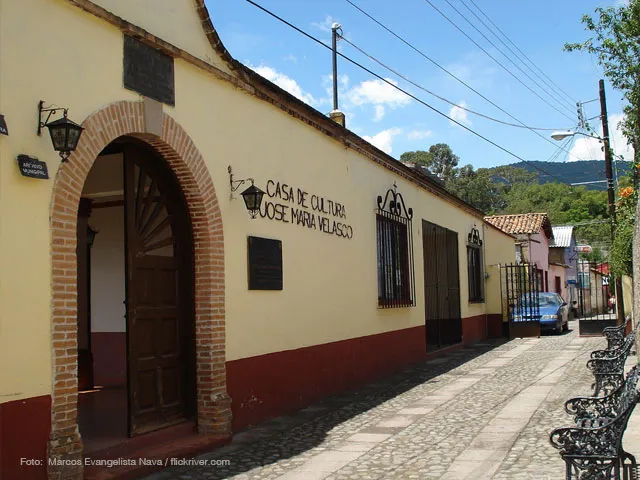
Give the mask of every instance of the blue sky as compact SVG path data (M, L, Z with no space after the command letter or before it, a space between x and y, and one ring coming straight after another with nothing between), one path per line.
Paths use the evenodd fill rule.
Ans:
M598 80L604 76L596 61L587 54L563 52L564 42L584 41L588 37L579 19L585 14L618 1L568 0L515 1L511 0L350 0L355 4L504 110L528 126L557 129L574 128L577 123L575 102L595 99L598 95ZM425 92L422 87L458 105L510 123L518 123L394 37L344 0L255 0L261 5L329 45L331 41L331 23L340 22L345 38L413 83L408 83L343 41L339 41L339 51L437 109L526 160L570 161L603 158L598 141L584 138L570 139L563 143L548 140L551 132L539 131L541 137L526 129L502 125L460 109ZM477 168L513 163L519 161L342 58L338 60L339 108L346 113L348 128L396 158L406 151L425 149L436 143L447 143L460 158L460 165L471 164ZM226 47L235 58L325 114L332 110L331 81L331 52L243 0L218 1L207 0L213 23ZM494 22L535 65L526 66L478 21L478 17L500 35L487 18ZM621 118L621 94L606 84L611 130ZM435 10L434 5L512 73L507 72ZM631 159L622 136L615 131L612 136L615 152ZM584 106L586 118L600 114L598 101ZM495 46L491 44L456 12L452 6L466 16ZM599 120L589 122L599 132ZM533 93L519 82L514 76L539 95ZM519 53L504 37L500 37L515 51ZM561 144L570 154L557 149Z

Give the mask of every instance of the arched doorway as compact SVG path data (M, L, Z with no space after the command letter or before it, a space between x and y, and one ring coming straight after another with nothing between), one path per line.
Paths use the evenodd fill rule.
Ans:
M49 459L66 461L64 468L54 461L49 463L49 478L56 478L61 474L69 478L82 476L81 462L75 473L70 471L69 460L81 460L83 447L77 421L78 409L78 309L82 308L78 295L78 259L77 251L78 213L83 189L90 170L103 150L115 140L126 136L128 142L150 157L160 158L177 183L188 212L192 242L191 308L194 328L191 341L195 348L195 372L187 373L186 382L181 379L172 388L175 393L190 383L196 388L192 407L199 433L229 435L231 422L230 400L226 392L224 292L224 247L220 212L213 183L202 155L184 130L168 115L162 114L160 132L147 132L143 102L118 102L95 112L83 122L84 132L77 149L67 163L61 165L55 180L51 211L52 291L52 366L53 370L52 423L49 446ZM155 400L138 399L136 416L145 426L138 433L153 427L151 404L158 413L157 402L163 402L162 412L171 418L174 402L168 398L159 400L155 391ZM158 175L146 175L146 187L136 190L135 183L142 177L134 171L153 166L156 162L142 160L133 164L133 195L151 190L151 178ZM139 376L137 382L158 385L149 379L164 368L156 363L154 367L156 373ZM188 399L174 420L190 412ZM148 228L142 233L142 250L155 245L143 243L150 233ZM132 262L128 272L149 267L145 264ZM171 372L166 371L166 382L171 383ZM139 205L144 210L146 196ZM138 371L145 371L146 367L139 365ZM132 418L134 428L138 420ZM167 266L155 265L161 270ZM135 222L135 213L130 218Z
M162 157L147 144L133 137L125 136L112 141L96 159L84 184L78 215L78 329L79 423L85 454L109 447L137 435L195 419L196 407L193 281L193 245L188 208L177 179Z

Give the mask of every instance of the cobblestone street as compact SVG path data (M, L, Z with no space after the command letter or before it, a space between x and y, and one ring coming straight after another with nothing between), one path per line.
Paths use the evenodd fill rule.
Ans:
M570 424L570 419L563 409L564 402L570 397L589 394L592 376L585 365L591 351L605 346L604 338L579 338L576 325L571 325L571 331L561 335L483 344L455 351L353 392L325 400L291 416L276 419L234 436L232 444L198 458L230 460L229 466L171 468L150 476L148 480L181 479L287 480L408 479L564 479L564 463L548 440L552 428ZM633 417L624 439L629 452L639 454L639 450L628 444L638 438Z

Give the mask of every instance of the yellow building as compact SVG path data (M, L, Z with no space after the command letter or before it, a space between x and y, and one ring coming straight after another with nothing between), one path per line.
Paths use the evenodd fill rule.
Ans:
M514 239L484 222L483 214L234 60L219 41L202 0L0 0L0 112L8 129L0 137L0 478L82 478L82 455L98 458L107 450L125 452L173 439L175 456L228 441L232 432L415 363L447 348L455 348L501 333L499 264L514 261ZM84 129L74 150L63 163L48 136L56 124L40 129L38 124L63 119L62 111ZM250 218L241 195L252 184L266 192L256 219Z

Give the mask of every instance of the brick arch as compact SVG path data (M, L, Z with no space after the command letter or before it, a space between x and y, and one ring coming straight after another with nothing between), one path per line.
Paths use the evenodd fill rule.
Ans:
M84 130L77 148L66 163L61 164L54 183L50 217L52 262L52 363L53 375L51 432L48 450L49 458L68 459L80 459L82 455L82 444L77 423L77 277L76 240L77 214L81 193L88 174L95 160L104 147L120 136L129 135L142 139L162 156L175 173L187 202L192 224L194 248L198 431L202 434L231 434L230 400L226 391L225 352L224 262L222 219L213 183L203 157L183 128L168 115L163 114L161 136L145 132L144 103L124 101L111 104L89 116L83 123ZM49 478L81 478L81 467L74 473L67 467L59 469L49 466Z

